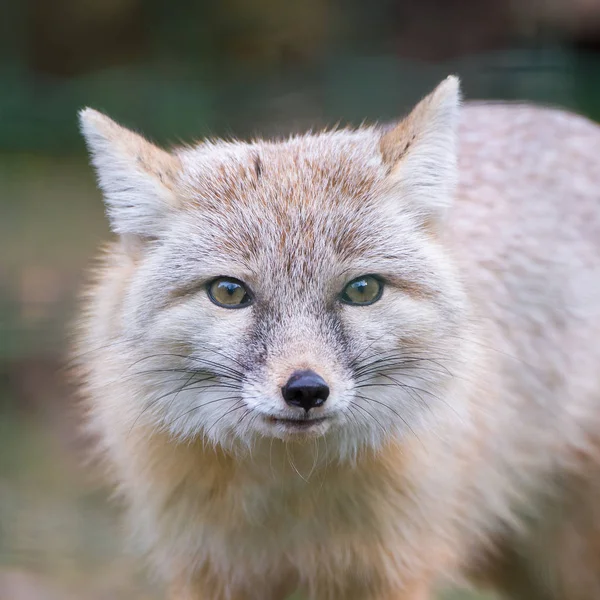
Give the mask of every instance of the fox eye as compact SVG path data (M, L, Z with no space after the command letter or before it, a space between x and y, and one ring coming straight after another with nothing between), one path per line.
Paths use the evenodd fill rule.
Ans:
M372 275L366 275L357 278L348 283L345 287L340 297L341 301L346 304L360 306L370 305L376 302L381 298L383 291L383 284L381 280Z
M210 300L217 305L226 308L235 309L245 307L251 305L251 298L246 288L243 283L235 279L231 278L220 277L209 283L207 289L207 293Z

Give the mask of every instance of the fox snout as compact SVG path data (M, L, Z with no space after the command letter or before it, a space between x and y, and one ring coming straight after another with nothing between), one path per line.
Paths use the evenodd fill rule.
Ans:
M291 406L302 408L307 413L313 408L321 407L326 401L330 393L329 387L324 379L312 370L299 370L292 373L286 384L281 389L282 395L286 403Z

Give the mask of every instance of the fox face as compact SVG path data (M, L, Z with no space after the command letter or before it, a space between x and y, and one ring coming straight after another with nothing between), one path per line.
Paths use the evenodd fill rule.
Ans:
M451 200L456 177L455 132L459 97L456 79L448 78L394 129L365 128L311 134L274 142L210 142L166 152L88 108L81 113L82 128L92 154L112 228L118 236L123 267L105 270L106 281L120 279L120 299L111 301L112 360L123 368L119 378L132 419L143 419L181 440L200 438L225 446L250 445L259 437L301 441L323 436L345 456L363 446L377 447L389 437L420 429L444 407L441 399L452 382L453 367L459 359L467 312L463 291L443 243L444 214Z

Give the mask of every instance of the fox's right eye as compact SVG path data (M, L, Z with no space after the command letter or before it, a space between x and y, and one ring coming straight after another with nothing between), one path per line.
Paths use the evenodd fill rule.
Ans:
M234 309L246 307L250 305L252 301L251 297L245 286L241 281L231 278L220 277L214 280L208 284L207 291L209 299L215 304L222 307Z

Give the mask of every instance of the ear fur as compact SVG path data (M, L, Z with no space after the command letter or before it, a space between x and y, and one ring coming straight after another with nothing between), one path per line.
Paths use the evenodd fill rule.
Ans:
M380 140L380 149L383 161L389 170L388 183L395 194L400 194L409 200L412 206L426 222L437 221L441 219L452 201L458 175L457 168L457 127L459 119L460 99L459 81L457 77L451 76L446 79L430 94L420 101L408 116L391 130L385 133Z
M119 125L104 115L90 108L85 108L79 112L80 127L87 144L97 175L98 184L103 193L112 230L126 239L151 238L158 233L168 212L176 207L177 199L174 189L175 178L180 168L179 159L149 142L139 135Z

